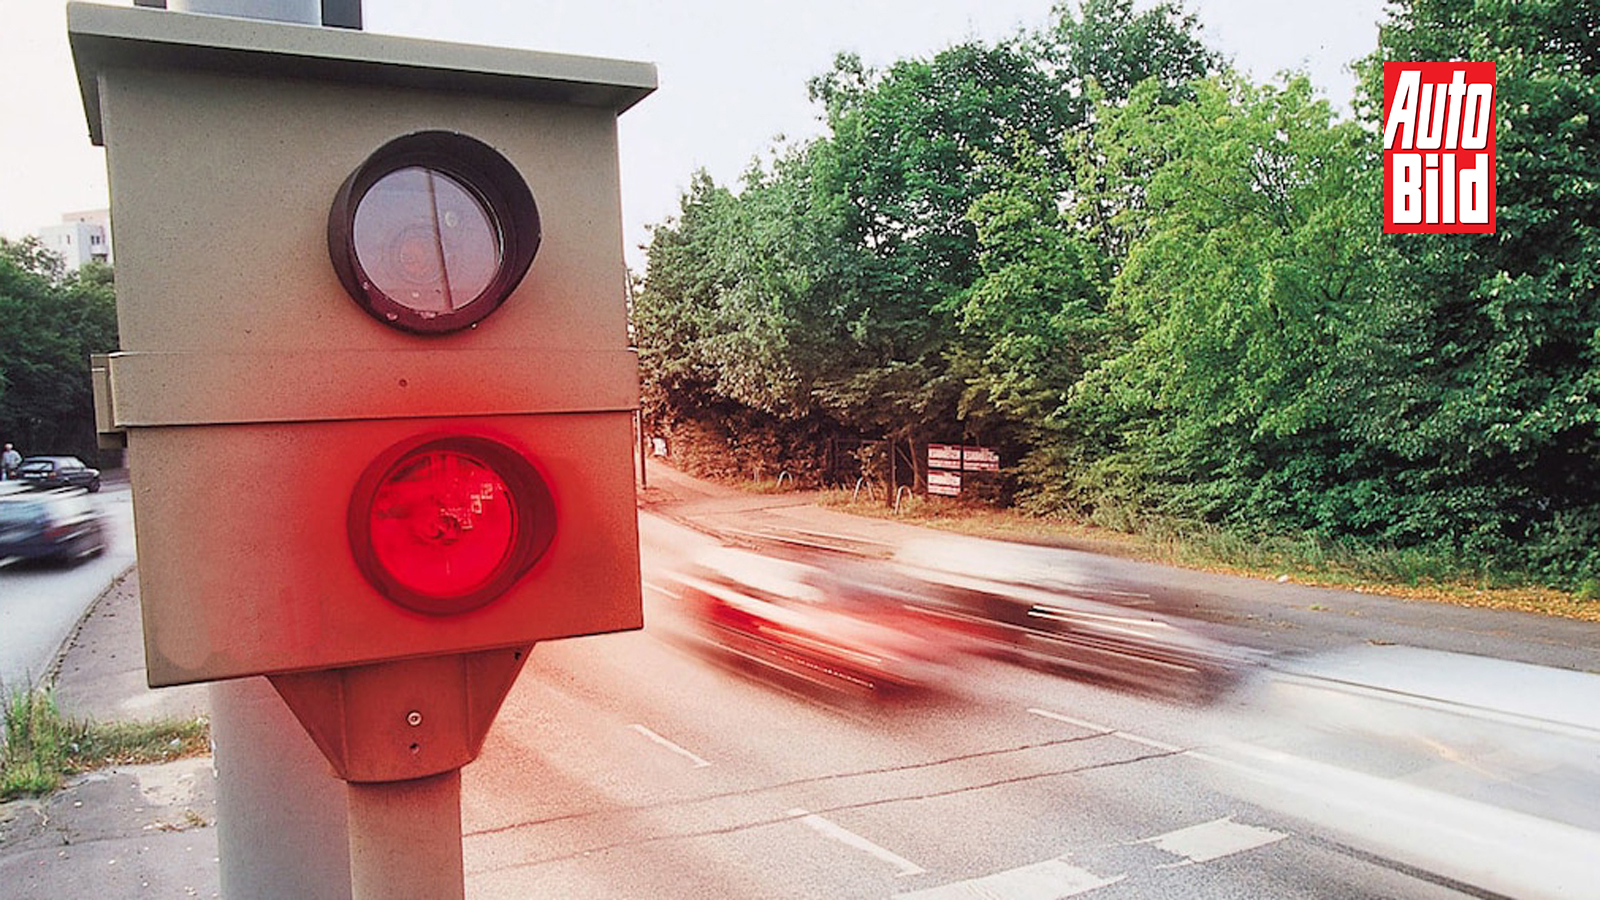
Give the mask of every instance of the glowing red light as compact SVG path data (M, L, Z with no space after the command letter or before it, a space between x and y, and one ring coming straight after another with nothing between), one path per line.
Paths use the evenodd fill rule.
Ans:
M370 582L392 601L421 613L444 614L466 612L490 602L526 572L548 546L554 531L554 510L547 487L528 461L505 445L477 437L448 437L406 443L391 449L371 466L358 485L350 509L351 544L357 563Z
M441 598L467 595L488 582L511 555L520 525L518 511L511 501L504 479L484 462L469 455L445 450L433 450L404 458L379 485L370 510L371 543L376 562L401 585L422 594Z

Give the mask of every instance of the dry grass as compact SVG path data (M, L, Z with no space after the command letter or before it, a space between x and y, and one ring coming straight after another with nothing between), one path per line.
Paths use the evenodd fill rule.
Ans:
M0 751L0 799L50 794L70 775L107 766L164 762L210 752L208 723L205 719L101 724L64 716L49 690L19 690L4 693L3 747Z

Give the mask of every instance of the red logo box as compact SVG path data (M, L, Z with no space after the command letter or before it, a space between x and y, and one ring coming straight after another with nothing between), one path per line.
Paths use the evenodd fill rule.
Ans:
M1496 227L1495 108L1495 62L1385 62L1384 67L1385 93L1383 142L1385 186L1384 211L1385 232L1494 232Z

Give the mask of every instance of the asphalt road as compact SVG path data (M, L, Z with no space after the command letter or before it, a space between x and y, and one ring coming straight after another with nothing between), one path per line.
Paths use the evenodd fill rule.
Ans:
M647 585L645 632L540 645L507 701L478 761L464 770L463 811L467 880L471 897L852 898L1032 900L1036 898L1311 898L1580 897L1600 882L1600 820L1579 797L1600 797L1600 722L1582 722L1585 708L1600 708L1597 676L1463 655L1451 649L1490 641L1514 619L1446 614L1427 650L1396 644L1389 637L1429 637L1407 605L1381 601L1348 617L1265 597L1210 611L1227 634L1295 650L1216 704L1177 703L990 660L977 660L952 673L942 692L884 706L825 694L736 666L705 646L667 593ZM1421 697L1414 659L1386 665L1391 646L1433 654L1455 667L1454 684L1501 681L1505 664L1535 682L1553 676L1572 702L1541 710L1491 709L1483 695ZM646 515L641 520L646 580L706 537ZM1577 654L1583 629L1556 628L1529 641L1502 633L1520 656ZM1360 626L1303 635L1299 612L1318 623L1360 619Z
M889 704L831 694L737 664L706 644L661 575L713 539L652 514L640 515L647 627L642 631L537 646L475 762L463 771L462 811L468 897L484 899L542 897L765 898L894 898L898 900L1041 900L1045 898L1600 898L1600 626L1217 576L1065 552L1053 560L1076 577L1119 588L1130 606L1192 617L1192 627L1255 653L1262 664L1215 702L1178 702L985 658L953 666L937 690ZM24 643L10 616L23 588L63 613L34 640L33 658L46 660L87 603L133 555L126 491L101 495L114 523L114 552L77 570L0 569L0 648L21 660ZM794 498L711 497L673 505L673 514L731 532L844 536L887 546L906 535L895 526L794 505Z
M90 604L116 577L135 562L135 551L131 493L127 485L109 485L91 498L105 515L109 532L109 550L99 556L73 564L65 564L19 561L0 566L0 683L9 686L37 683L51 664L57 651Z

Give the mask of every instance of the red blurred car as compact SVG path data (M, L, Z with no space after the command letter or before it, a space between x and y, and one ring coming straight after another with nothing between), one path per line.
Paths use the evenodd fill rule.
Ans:
M868 587L820 566L772 558L733 548L720 548L702 555L690 568L675 579L679 595L707 638L718 646L745 659L834 690L874 694L930 686L939 680L947 648L917 629L924 620Z

